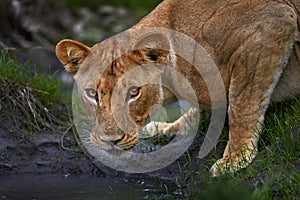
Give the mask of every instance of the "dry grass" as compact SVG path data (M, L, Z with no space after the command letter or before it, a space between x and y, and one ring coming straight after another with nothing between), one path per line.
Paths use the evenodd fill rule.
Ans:
M66 105L62 103L59 95L61 84L51 76L43 75L36 72L30 72L28 69L28 64L20 65L15 58L9 57L7 52L0 51L0 109L1 113L0 122L3 125L12 125L21 130L26 130L31 133L35 131L48 130L53 130L58 127L64 125L67 118L63 117L68 115Z
M12 83L8 80L4 79L0 79L0 96L1 100L0 104L0 108L2 112L0 120L1 124L8 124L12 122L16 127L21 128L26 128L29 132L45 130L45 129L52 130L58 126L64 124L60 119L52 114L49 110L39 99L35 97L33 89L27 87Z

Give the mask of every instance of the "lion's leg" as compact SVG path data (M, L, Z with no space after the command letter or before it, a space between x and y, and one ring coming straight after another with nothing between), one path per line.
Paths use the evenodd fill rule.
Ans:
M282 72L281 68L277 68L267 74L258 72L253 75L255 79L246 85L242 83L242 76L238 77L238 74L234 77L230 87L229 102L228 112L229 120L229 139L222 158L215 163L211 169L211 173L213 176L217 176L221 173L228 171L236 171L237 169L246 167L257 154L257 144L262 124L264 119L264 115L269 103L271 95Z
M161 122L151 122L148 124L147 124L145 128L149 135L153 136L159 134L176 134L182 126L189 125L189 122L193 121L193 119L197 113L197 109L196 109L192 107L182 116L175 121L171 123Z
M263 121L266 110L269 104L271 95L274 90L283 71L288 61L293 43L296 39L296 35L294 31L293 27L278 27L276 24L272 32L268 32L267 37L257 38L264 34L257 35L253 35L253 40L250 39L244 43L232 58L232 62L231 78L228 97L229 101L228 113L229 121L229 139L222 158L213 165L210 171L212 176L218 176L225 172L231 172L247 166L253 159L257 153L257 144ZM258 43L253 42L255 38Z

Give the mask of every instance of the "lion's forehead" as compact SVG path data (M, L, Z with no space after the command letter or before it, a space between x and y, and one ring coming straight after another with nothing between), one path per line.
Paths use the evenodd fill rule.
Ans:
M125 74L135 67L142 65L146 63L145 59L141 58L140 54L136 52L131 52L120 57L113 61L103 69L99 60L94 64L89 66L91 70L79 74L77 80L80 80L79 83L84 85L84 88L88 87L92 87L99 90L105 91L106 93L114 89L117 83L121 78L123 79L128 78ZM133 74L133 77L136 77L140 74Z

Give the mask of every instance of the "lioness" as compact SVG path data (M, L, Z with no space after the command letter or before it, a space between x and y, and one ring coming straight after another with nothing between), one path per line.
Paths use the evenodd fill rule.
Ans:
M266 111L271 101L279 101L300 94L300 67L299 22L300 0L226 0L222 1L202 0L165 0L148 15L129 30L136 30L149 27L161 27L181 32L196 40L209 54L217 66L223 80L228 105L229 131L229 139L222 158L213 165L210 171L213 176L217 176L227 171L234 171L249 164L257 153L257 144ZM95 106L97 121L90 137L92 142L100 148L107 149L116 146L123 149L127 149L135 145L138 140L138 132L148 118L151 107L156 104L168 104L177 100L171 91L158 85L148 85L140 86L124 84L127 95L117 101L127 104L129 115L135 123L135 127L124 133L113 118L111 103L112 92L119 79L122 75L136 66L141 66L146 64L165 65L172 63L173 67L187 78L196 92L199 105L210 108L211 101L209 92L201 75L172 50L172 44L165 35L156 33L153 37L149 37L143 41L147 47L128 52L116 59L108 66L101 66L105 68L100 78L92 84L83 86L82 95L85 104ZM99 74L99 68L105 59L110 58L118 45L118 39L116 38L109 42L110 49L102 50L101 46L105 41L96 45L91 48L79 42L67 39L61 41L57 44L56 53L58 58L68 72L74 75L74 79L79 84L88 79L87 74ZM176 128L183 121L178 119L175 123L165 124L159 128L161 133L168 133L165 129L171 130ZM101 134L97 133L97 127L101 127L105 133ZM168 46L169 50L161 49L160 45ZM129 36L127 45L133 45ZM159 93L163 90L163 99ZM213 74L208 75L213 78Z

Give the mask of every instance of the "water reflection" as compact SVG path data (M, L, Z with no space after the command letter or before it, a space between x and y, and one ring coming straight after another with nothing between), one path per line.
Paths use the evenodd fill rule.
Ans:
M75 200L98 200L131 199L142 199L144 195L139 186L132 185L122 182L105 178L97 177L78 176L50 175L44 175L40 176L32 175L5 175L0 177L0 199L19 200L61 200L59 199L68 200L70 199Z

